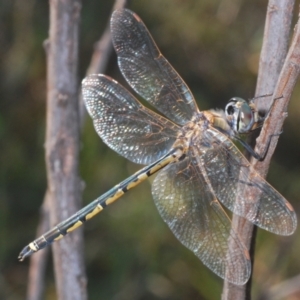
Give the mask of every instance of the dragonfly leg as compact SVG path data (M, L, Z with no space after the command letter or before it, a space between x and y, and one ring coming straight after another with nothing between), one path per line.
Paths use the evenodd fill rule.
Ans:
M255 151L249 144L240 138L239 137L235 137L241 144L250 154L252 156L257 159L257 160L262 161L264 160L268 151L272 138L276 136L280 136L283 131L281 131L281 132L273 134L268 137L268 141L266 146L262 153L260 154Z
M275 103L275 101L283 98L283 95L282 95L280 96L279 96L273 99L273 101L268 111L262 111L263 116L260 116L259 119L258 123L261 124L257 127L253 129L256 130L257 128L261 128L264 122L269 115L271 110L272 110L272 108ZM252 99L251 101L253 101L255 99L262 98L268 96L272 96L272 94L268 94L260 96L259 96Z

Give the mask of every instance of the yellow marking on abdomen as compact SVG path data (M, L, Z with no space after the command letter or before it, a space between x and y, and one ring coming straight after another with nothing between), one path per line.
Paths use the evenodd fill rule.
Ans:
M148 177L147 173L143 173L141 174L136 178L138 178L138 182L140 182L148 178L149 176Z
M55 237L54 241L57 241L63 238L65 236L61 234L56 238Z
M74 225L66 230L67 234L68 233L76 229L82 225L84 223L82 221L78 220Z
M92 212L88 213L85 217L86 220L88 220L92 218L97 214L101 212L103 209L103 208L99 203Z
M136 181L130 182L126 187L127 191L128 190L136 186L149 177L146 173L144 173L138 176Z
M159 170L163 167L170 163L171 162L175 161L174 160L174 158L172 156L167 159L162 161L151 168L148 173L149 173L148 177L149 176L153 174Z
M31 243L28 245L31 250L35 251L35 252L39 250L34 243L33 241L32 243Z
M127 185L126 188L128 190L135 187L136 186L141 182L141 180L137 180L139 181L132 182Z
M116 193L115 192L114 196L111 197L106 200L106 205L109 205L115 201L120 197L125 194L124 193L121 189L118 189Z

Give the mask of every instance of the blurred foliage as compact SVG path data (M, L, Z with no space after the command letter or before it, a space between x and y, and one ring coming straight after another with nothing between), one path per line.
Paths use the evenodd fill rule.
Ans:
M24 299L26 293L28 260L23 263L17 262L17 256L22 247L34 238L46 186L46 179L44 159L46 80L46 68L43 44L48 34L48 2L31 0L0 1L0 78L0 240L0 299ZM211 272L189 251L180 244L160 218L152 201L150 184L146 182L129 193L123 198L85 226L85 254L90 299L219 299L222 289L222 281ZM130 7L143 19L161 50L191 88L201 109L222 108L231 96L250 98L254 94L267 2L259 0L163 0L140 1L133 0ZM82 133L81 176L85 182L84 203L88 203L139 168L106 147L94 132L90 119L87 119ZM270 287L299 273L300 267L299 255L300 241L298 231L292 237L279 237L259 229L254 270L254 298L258 298ZM293 205L299 216L300 172L300 102L296 100L300 94L300 87L296 86L289 110L289 114L273 160L268 179ZM93 45L101 35L109 19L113 1L88 0L83 2L80 53L80 80L84 75L93 50ZM47 268L46 293L45 299L56 299L53 275L50 261ZM106 73L123 82L117 69L114 53Z

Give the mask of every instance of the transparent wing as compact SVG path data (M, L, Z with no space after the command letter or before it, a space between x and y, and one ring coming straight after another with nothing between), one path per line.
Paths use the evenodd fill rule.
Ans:
M208 267L219 276L233 283L241 285L247 281L250 275L251 270L251 266L248 253L245 247L231 228L231 223L224 211L207 186L196 162L191 161L190 158L187 158L180 162L169 165L158 174L153 183L152 188L152 193L157 207L162 217L167 224L181 243L194 252L197 257ZM228 247L229 240L233 247Z
M215 129L211 128L206 131L203 136L203 143L210 146L208 151L202 152L201 159L217 198L228 208L236 214L246 218L254 224L271 232L282 235L290 235L295 231L297 224L297 220L296 215L290 203L270 185L254 170L246 159L235 146L232 141ZM248 193L244 199L235 199L241 190ZM255 200L258 195L260 201Z
M169 121L163 117L151 111L138 102L125 88L109 77L102 75L91 75L83 80L82 87L82 92L86 107L93 120L95 129L99 135L108 146L131 161L142 164L148 164L153 162L168 152L177 137L178 126Z
M175 123L183 125L192 118L192 116L198 109L192 94L187 86L170 64L162 55L156 45L149 32L140 18L134 13L129 10L125 9L123 10L116 10L113 14L111 20L111 28L113 44L117 54L119 67L123 75L131 87L141 96L154 106L162 113Z

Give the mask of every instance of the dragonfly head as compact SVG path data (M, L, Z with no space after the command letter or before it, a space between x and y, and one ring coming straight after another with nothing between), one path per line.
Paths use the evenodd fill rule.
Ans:
M239 133L246 133L250 131L256 121L255 112L253 103L249 103L245 100L241 98L237 97L233 97L235 98L231 98L225 108L225 111L226 119L229 125L234 132Z

